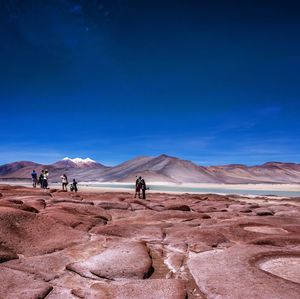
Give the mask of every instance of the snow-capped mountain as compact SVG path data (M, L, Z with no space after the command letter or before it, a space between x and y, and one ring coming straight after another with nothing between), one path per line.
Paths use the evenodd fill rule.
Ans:
M65 158L53 164L48 165L44 165L26 161L20 161L0 166L0 179L30 179L30 174L34 168L39 174L41 170L47 168L49 172L49 180L55 182L59 182L62 174L66 174L69 180L75 178L79 181L126 182L131 182L135 181L136 174L145 177L148 181L156 181L182 183L286 183L300 183L300 164L292 163L269 162L262 165L251 166L235 164L219 166L200 166L188 161L165 155L161 155L157 157L138 157L118 165L110 167L105 166L89 158Z
M84 159L80 158L73 158L65 157L65 158L53 164L52 165L59 168L96 168L104 166L102 165L101 164L96 162L96 161L89 158Z
M97 163L96 161L89 158L84 159L78 158L70 159L72 158L66 157L65 158L61 160L66 161L71 161L77 164L88 163Z
M72 159L68 157L66 157L61 161L71 162L75 164L80 167L84 167L97 164L97 162L96 161L89 158L81 159L83 158L76 158Z

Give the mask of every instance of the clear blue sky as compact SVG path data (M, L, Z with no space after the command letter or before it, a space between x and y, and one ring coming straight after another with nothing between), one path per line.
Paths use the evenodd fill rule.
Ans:
M296 1L217 1L185 0L179 1L81 0L8 0L0 2L0 96L1 106L0 129L0 164L17 160L30 160L49 163L67 156L91 157L105 164L112 165L139 155L157 155L163 153L191 160L201 165L210 165L234 163L257 164L269 161L283 161L300 162L300 3Z

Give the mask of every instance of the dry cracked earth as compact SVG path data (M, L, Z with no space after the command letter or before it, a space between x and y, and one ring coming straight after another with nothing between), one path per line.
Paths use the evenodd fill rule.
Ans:
M200 195L191 195L149 194L147 200L134 199L131 193L68 193L57 190L35 190L16 186L0 185L0 298L42 298L53 299L84 298L103 299L110 298L173 299L196 298L237 298L291 299L300 298L300 212L299 199L270 201L264 198L251 199L210 194Z

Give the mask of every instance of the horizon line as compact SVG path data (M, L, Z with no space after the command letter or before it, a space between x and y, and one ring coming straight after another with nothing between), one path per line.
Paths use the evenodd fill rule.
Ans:
M81 158L77 157L73 158L65 157L55 161L48 163L43 163L37 162L30 160L17 160L0 164L0 167L6 165L16 163L28 162L33 163L44 166L47 166L52 165L58 162L65 161L66 159L67 158L71 160L80 159L85 160L89 159L93 161L98 164L100 164L107 167L115 167L122 164L127 162L133 160L140 158L154 158L152 159L158 158L164 156L168 158L171 158L190 162L198 166L208 167L225 166L243 166L252 167L259 166L270 163L291 164L300 164L299 162L283 161L279 161L271 160L259 163L250 164L244 163L226 163L205 165L200 163L195 162L195 161L183 158L170 155L166 154L161 154L156 156L148 155L150 156L144 155L139 155L129 159L127 159L119 163L117 163L113 165L107 165L104 163L98 161L98 160L90 158L91 157Z

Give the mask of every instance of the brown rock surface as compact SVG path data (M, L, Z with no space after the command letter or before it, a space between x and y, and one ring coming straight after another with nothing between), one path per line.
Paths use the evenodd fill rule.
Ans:
M60 224L50 217L46 215L42 215L8 207L0 207L0 239L2 244L10 248L13 248L16 253L28 256L51 252L62 249L80 241L88 240L88 237L82 233L71 228Z
M94 275L105 279L114 280L123 278L130 279L143 279L148 277L152 271L152 261L148 253L148 249L144 244L135 242L125 242L119 241L108 244L108 248L96 255L94 255L83 261L67 265L67 269L80 274L81 276L94 278Z
M186 299L186 293L185 288L183 282L179 280L169 279L154 279L149 281L140 281L125 283L112 284L108 287L105 285L100 283L92 285L88 291L77 290L73 293L85 298L94 299L119 299L117 298L128 299L136 298L143 299L152 299L156 298L173 299Z
M18 256L14 251L14 250L3 245L0 245L0 263L8 261L13 259L17 259L18 257Z
M0 185L1 194L0 203L0 298L45 298L49 299L88 298L142 298L178 299L183 298L195 299L220 298L256 298L260 299L279 298L292 299L300 297L300 286L298 276L300 249L300 204L296 199L290 203L271 200L265 197L239 200L238 196L224 196L211 194L195 195L148 194L147 201L133 198L133 193L73 193L50 190L31 189L18 186Z
M52 286L44 281L35 279L34 276L28 274L20 271L10 269L0 266L0 281L1 279L0 290L1 298L10 299L22 298L26 299L39 298L45 298L48 293L52 291Z
M259 259L266 255L275 255L283 253L271 247L265 248L258 246L253 246L237 245L228 249L209 251L197 254L191 254L188 263L189 268L199 287L206 294L208 298L222 298L226 299L247 298L297 298L300 293L300 285L279 278L271 276L266 273L261 271L258 266L253 263L249 263L249 261ZM286 256L293 256L294 253L287 251Z

